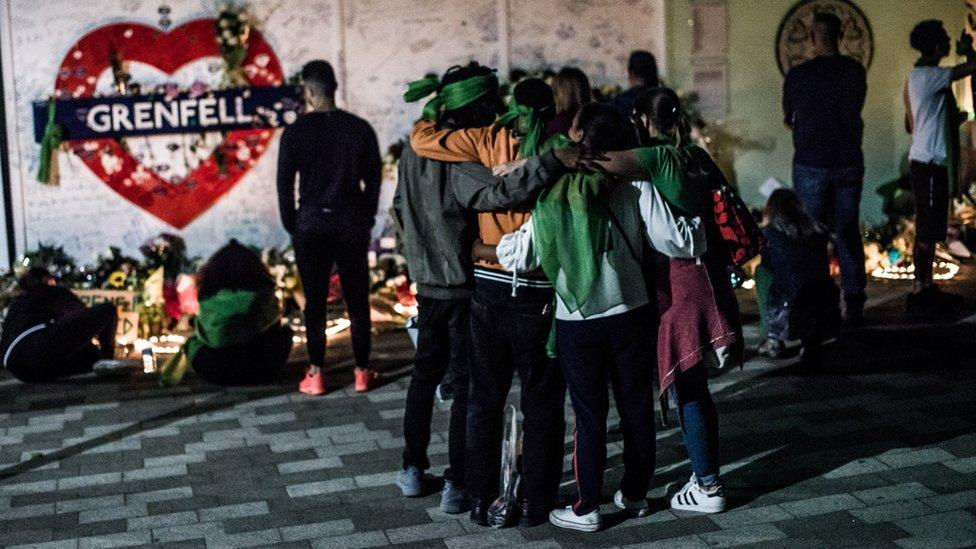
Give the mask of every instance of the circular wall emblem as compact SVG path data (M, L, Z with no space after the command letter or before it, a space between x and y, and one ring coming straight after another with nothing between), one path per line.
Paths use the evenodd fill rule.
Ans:
M815 14L819 12L832 13L839 17L842 23L842 37L840 41L840 50L842 54L860 61L866 69L870 67L873 55L873 35L869 23L861 10L849 0L802 0L790 10L781 23L776 37L776 53L779 70L785 75L791 68L812 58L812 45L809 38L809 30Z

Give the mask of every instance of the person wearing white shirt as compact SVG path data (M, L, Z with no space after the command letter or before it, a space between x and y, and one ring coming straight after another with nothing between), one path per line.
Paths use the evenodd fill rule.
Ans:
M596 250L594 257L595 272L585 298L576 303L568 302L560 289L574 287L571 280L579 274L567 271L561 262L556 275L549 268L546 273L556 288L556 352L566 379L575 415L575 439L574 462L579 498L573 506L551 512L550 521L557 526L584 531L597 531L602 525L599 510L606 457L607 381L612 385L624 435L624 475L615 498L616 505L641 516L649 511L646 496L655 465L654 413L658 309L655 295L649 295L644 265L654 260L646 255L652 251L668 257L697 258L706 252L706 233L701 219L676 211L652 182L644 181L610 183L604 200L606 207L606 246ZM608 106L592 104L581 110L571 135L593 151L609 151L627 149L627 122ZM494 251L501 266L512 272L530 271L543 266L545 250L539 248L539 206L531 219L517 231L504 236ZM573 238L593 236L590 231Z
M928 316L948 313L962 301L961 296L944 292L933 283L932 268L936 243L946 239L951 189L958 182L952 181L958 168L958 146L958 123L951 82L976 73L976 61L971 59L965 63L954 67L942 67L938 65L950 52L950 38L939 20L926 20L915 26L910 37L911 46L920 52L921 57L909 75L905 90L906 130L913 135L909 154L911 179L916 211L916 237L913 254L915 269L915 290L907 298L908 314L915 316Z

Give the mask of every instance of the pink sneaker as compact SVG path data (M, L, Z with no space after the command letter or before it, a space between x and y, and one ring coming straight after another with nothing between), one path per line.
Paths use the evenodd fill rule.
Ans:
M361 393L367 392L373 388L381 377L378 371L372 369L356 368L355 371L355 388L356 392Z
M306 375L299 384L299 391L305 394L316 396L321 395L325 393L324 381L324 377L320 369L317 374L306 373Z

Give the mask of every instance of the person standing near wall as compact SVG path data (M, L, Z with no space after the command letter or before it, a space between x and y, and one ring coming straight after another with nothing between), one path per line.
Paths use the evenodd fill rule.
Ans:
M613 99L611 106L623 117L627 120L631 119L636 99L649 90L660 85L657 62L653 54L644 50L636 50L630 54L627 67L628 73L629 89L619 94Z
M910 34L910 45L922 55L910 73L905 91L906 115L906 128L912 135L912 143L909 154L910 176L916 209L916 236L913 253L913 262L915 266L915 289L907 298L907 312L914 316L927 316L948 313L963 300L960 296L941 291L933 282L933 264L936 242L945 241L951 192L958 186L957 176L959 153L958 125L961 121L951 87L952 82L976 72L976 60L952 67L940 67L939 63L950 52L950 39L940 20L929 20L919 23Z
M370 368L371 330L369 299L369 278L367 254L382 178L382 163L375 133L367 122L335 106L337 83L332 66L322 59L306 63L301 73L307 112L281 134L277 181L280 213L284 227L292 237L298 269L306 297L305 318L310 366L299 387L300 392L312 395L324 394L325 332L326 308L333 265L337 267L351 323L352 341L356 365L356 391L368 392L380 375ZM299 205L295 206L295 174L299 175Z
M812 216L832 229L836 235L835 242L841 269L841 285L846 305L844 321L848 325L858 325L863 322L866 280L864 255L859 223L859 212L864 176L864 160L862 148L863 126L861 114L866 94L866 71L860 63L839 53L839 41L842 34L841 21L836 15L818 12L809 31L816 57L788 71L784 85L783 104L786 126L792 130L795 150L793 165L793 185L805 208Z
M523 166L502 178L493 178L488 168L470 163L450 164L422 157L409 145L400 160L398 185L394 199L394 210L403 230L404 253L411 278L417 285L419 311L416 357L405 405L403 467L394 481L406 498L424 494L426 470L430 467L428 449L435 392L453 358L452 343L459 342L464 355L456 362L464 368L455 384L448 436L448 462L440 509L453 515L466 511L470 503L465 486L466 423L468 402L469 324L474 278L471 248L479 233L476 212L506 210L531 202L540 191L578 161L578 149L567 149L528 159ZM433 95L424 108L424 118L437 120L441 126L453 130L489 126L504 106L498 94L498 82L491 69L474 63L464 67L451 67L441 80L433 77L414 82L404 97L409 103Z

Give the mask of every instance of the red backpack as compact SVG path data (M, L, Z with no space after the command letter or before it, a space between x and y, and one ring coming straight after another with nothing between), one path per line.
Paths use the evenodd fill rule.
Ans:
M765 238L760 227L746 205L739 196L735 189L723 182L712 190L714 219L727 246L733 265L741 267L760 254L765 243Z

